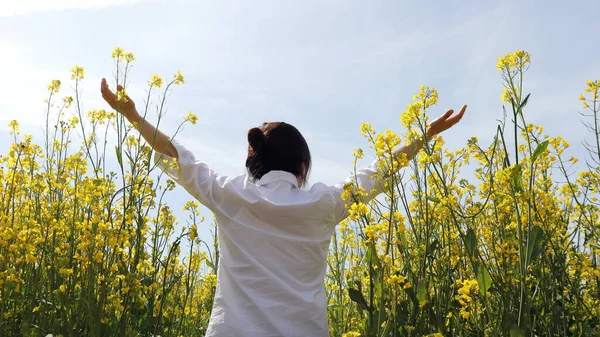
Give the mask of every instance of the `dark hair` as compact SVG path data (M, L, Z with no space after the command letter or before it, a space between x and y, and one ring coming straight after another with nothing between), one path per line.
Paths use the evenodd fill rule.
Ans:
M267 173L273 170L279 170L286 171L302 178L303 183L306 182L311 165L311 155L307 144L301 133L292 125L282 122L272 122L270 123L265 123L259 128L256 127L249 130L248 135L249 148L246 163L246 167L251 177L254 181L258 180Z

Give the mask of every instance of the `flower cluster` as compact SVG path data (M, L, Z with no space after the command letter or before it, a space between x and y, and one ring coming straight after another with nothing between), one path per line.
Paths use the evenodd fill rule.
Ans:
M448 150L441 136L431 140L411 163L394 154L393 148L423 136L427 128L427 110L439 100L436 89L422 86L400 118L408 133L403 138L391 131L378 132L367 122L360 127L377 159L376 189L384 193L366 203L367 190L349 181L341 191L349 216L338 225L331 241L326 281L330 335L335 337L380 336L497 336L555 335L597 336L600 330L600 155L600 106L597 80L587 82L580 99L591 114L584 115L592 140L587 142L590 158L581 158L581 168L564 138L545 134L543 128L526 122L523 76L532 61L528 52L519 50L499 58L498 64L504 84L503 101L513 109L512 127L500 127L486 139L471 138L462 149ZM17 121L10 121L7 128L13 140L0 160L0 329L3 335L48 335L192 336L205 334L217 285L218 249L214 236L211 243L198 232L205 221L195 200L185 204L186 227L179 226L173 209L163 202L164 195L175 188L175 183L152 172L150 147L111 111L94 109L82 113L79 101L67 96L54 105L62 82L54 79L50 84L45 139L22 135ZM124 84L134 56L117 47L112 52L117 64L117 83ZM149 88L163 88L165 96L170 86L185 83L179 71L168 81L155 74L148 81ZM84 79L85 71L76 65L70 73L76 83ZM368 154L359 148L353 152L354 163ZM190 111L182 122L197 123L197 117ZM118 170L110 172L108 162L116 156ZM115 128L116 137L105 138L111 128Z
M523 84L523 77L531 62L530 53L519 50L500 57L498 64L505 87L502 97L513 113L512 128L501 127L486 140L471 138L463 148L452 151L445 149L443 139L436 137L420 153L408 170L390 171L390 148L398 144L401 139L386 133L379 134L368 124L363 124L361 130L380 160L379 171L392 174L377 177L385 193L366 205L352 183L346 185L341 197L351 202L348 220L340 225L334 237L326 281L329 297L330 334L337 337L353 331L366 336L500 336L551 335L566 328L569 335L596 335L600 330L600 236L597 229L600 224L600 170L597 144L600 144L598 81L588 81L580 99L593 114L583 115L593 120L585 122L594 139L587 142L591 158L586 159L588 166L576 168L579 159L567 154L570 145L563 137L546 135L542 127L527 123L524 109L528 99ZM402 138L407 142L422 137L427 127L427 109L437 102L438 96L434 88L422 87L400 118L408 133ZM509 149L506 140L515 140ZM562 315L555 315L558 305Z
M203 334L208 324L215 292L218 255L205 252L207 238L199 238L198 228L206 225L196 202L187 203L184 210L190 215L188 229L178 226L173 210L162 201L165 193L174 189L174 181L161 182L162 178L151 171L149 147L130 131L132 126L119 123L116 112L94 109L84 113L71 96L56 98L61 86L61 80L53 80L49 86L45 139L35 142L33 136L20 135L19 124L15 119L7 124L14 141L5 155L0 157L0 224L0 331L6 336L71 335L144 335L187 336ZM120 168L115 172L106 171L115 152L106 151L107 144L115 142L108 134L109 128L115 128L117 158ZM71 70L71 79L75 81L75 95L79 95L77 83L84 80L85 68L76 65ZM113 57L128 64L134 61L133 55L115 47ZM150 86L161 87L162 79L156 75L151 78ZM129 68L120 68L118 82L126 78ZM190 113L184 120L194 123L198 117ZM126 99L125 90L117 91L118 99ZM173 82L184 82L179 72ZM83 138L77 143L77 135Z

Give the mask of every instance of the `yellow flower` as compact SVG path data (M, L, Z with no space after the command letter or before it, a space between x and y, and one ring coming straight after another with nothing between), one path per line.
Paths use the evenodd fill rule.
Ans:
M363 123L360 128L361 132L364 137L368 137L370 135L374 134L375 132L372 126L371 125L367 123Z
M97 251L94 255L94 261L98 263L102 261L103 255L101 251Z
M531 61L530 54L527 52L522 50L518 50L514 52L514 57L516 60L518 64L518 66L522 67L526 64L530 63Z
M404 283L406 279L406 277L399 275L391 275L387 280L386 282L390 285L398 285Z
M369 225L365 226L364 231L365 234L368 241L369 240L375 242L381 237L382 233L385 229L386 227L381 224L371 224L373 225Z
M68 122L69 122L70 127L74 128L79 122L79 120L76 116L72 116L69 120Z
M152 87L155 87L160 88L162 85L163 81L162 79L159 75L155 74L151 76L151 77L148 81L148 85Z
M342 337L361 337L361 334L360 333L351 331L352 332L349 332L342 334Z
M135 57L133 53L131 52L129 52L125 54L124 57L126 61L126 62L130 63L134 61L135 59Z
M507 54L503 57L498 57L497 68L498 69L503 70L501 69L506 69L512 67L514 63L512 54L508 53L510 54Z
M124 52L123 48L119 47L114 47L112 53L112 58L117 59L121 59L124 54Z
M590 80L586 82L586 83L588 87L583 91L586 93L592 93L593 95L592 99L596 100L597 99L599 98L598 93L598 89L600 86L600 80L596 80L594 81Z
M458 293L462 295L466 295L473 294L477 293L478 287L478 283L476 279L469 279L471 280L466 280L461 282L461 288L459 288Z
M48 86L48 91L49 89L51 93L55 93L59 91L60 90L61 82L62 81L58 80L54 79L56 80L52 80L50 84Z
M8 125L11 132L15 132L15 133L19 131L19 123L15 120L11 120Z
M184 121L190 122L191 124L195 125L197 122L198 118L193 112L189 111L187 115L184 117Z
M196 201L192 200L188 200L184 206L183 210L184 209L186 211L191 211L196 209L199 207L199 203Z
M512 104L512 101L516 102L515 103L516 105L517 98L519 91L517 87L515 87L512 89L505 86L501 97L502 101L508 104Z
M205 280L209 285L213 286L217 284L218 280L216 275L211 273L212 274L208 274L205 276Z
M127 146L131 146L132 147L137 146L138 142L138 136L134 135L130 135L124 140L123 144Z
M73 269L61 268L59 270L59 274L63 275L64 276L69 276L73 274Z
M458 295L454 298L460 303L461 307L460 314L463 318L468 319L472 315L471 308L474 302L473 295L477 295L479 287L477 280L473 279L463 281L459 279L456 282L456 284L461 287L458 290Z
M401 115L400 119L406 129L410 130L411 128L420 126L424 127L428 119L426 115L426 112L428 108L436 104L438 100L438 93L434 88L423 85L420 86L420 91L413 96L413 101Z
M354 192L354 183L350 182L348 183L347 183L343 186L343 190L341 194L342 201L343 200L349 200L352 196Z
M61 284L59 288L60 292L65 293L66 293L67 289L67 286L65 284Z
M70 96L65 96L63 99L64 105L65 103L65 108L69 108L71 105L73 101L73 98Z
M359 203L355 203L350 206L349 214L351 219L354 220L358 220L361 216L365 216L368 212L368 208L364 203L360 202Z
M135 59L135 55L131 52L125 52L123 48L119 47L114 47L111 55L113 59L117 61L121 61L125 60L128 63L132 63Z
M414 125L418 124L419 118L421 114L421 109L422 105L420 101L410 103L405 111L401 114L400 119L403 125L407 129L411 129Z
M503 57L499 57L497 64L497 69L505 71L510 71L514 69L517 70L524 70L525 66L531 62L531 58L529 53L525 51L521 50L517 50L512 53L508 53Z
M362 159L363 157L363 150L361 148L357 148L353 153L353 156L358 159Z
M34 255L28 254L26 254L26 262L30 263L34 263L38 260L37 259Z
M85 71L84 68L78 65L76 65L70 70L71 72L71 79L74 80L81 80L83 79L85 75Z
M189 239L190 241L194 241L198 236L197 226L198 225L194 224L190 227L189 234Z
M180 71L179 72L178 70L176 74L174 74L174 82L176 85L180 85L185 83L184 78Z
M128 94L126 93L125 89L122 89L117 91L117 101L123 101L121 102L126 103L128 101L127 98Z

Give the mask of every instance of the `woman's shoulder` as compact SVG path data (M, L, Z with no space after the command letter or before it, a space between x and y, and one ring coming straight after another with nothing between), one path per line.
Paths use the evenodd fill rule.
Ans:
M307 192L317 195L331 195L338 194L342 190L336 186L338 185L329 185L322 182L317 182L312 185L308 190L307 188Z

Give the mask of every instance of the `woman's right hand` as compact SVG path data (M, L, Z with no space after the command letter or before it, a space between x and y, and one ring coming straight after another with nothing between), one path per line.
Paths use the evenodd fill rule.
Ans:
M107 103L115 110L121 113L127 118L131 118L137 115L135 104L126 94L124 101L117 99L117 95L110 89L105 78L102 78L101 85L101 90L102 96ZM123 90L123 86L119 85L117 87L117 92Z
M462 118L468 106L464 104L460 111L456 114L454 114L454 110L450 109L445 114L431 122L430 126L427 132L426 138L429 139L438 134L450 128L459 122Z

